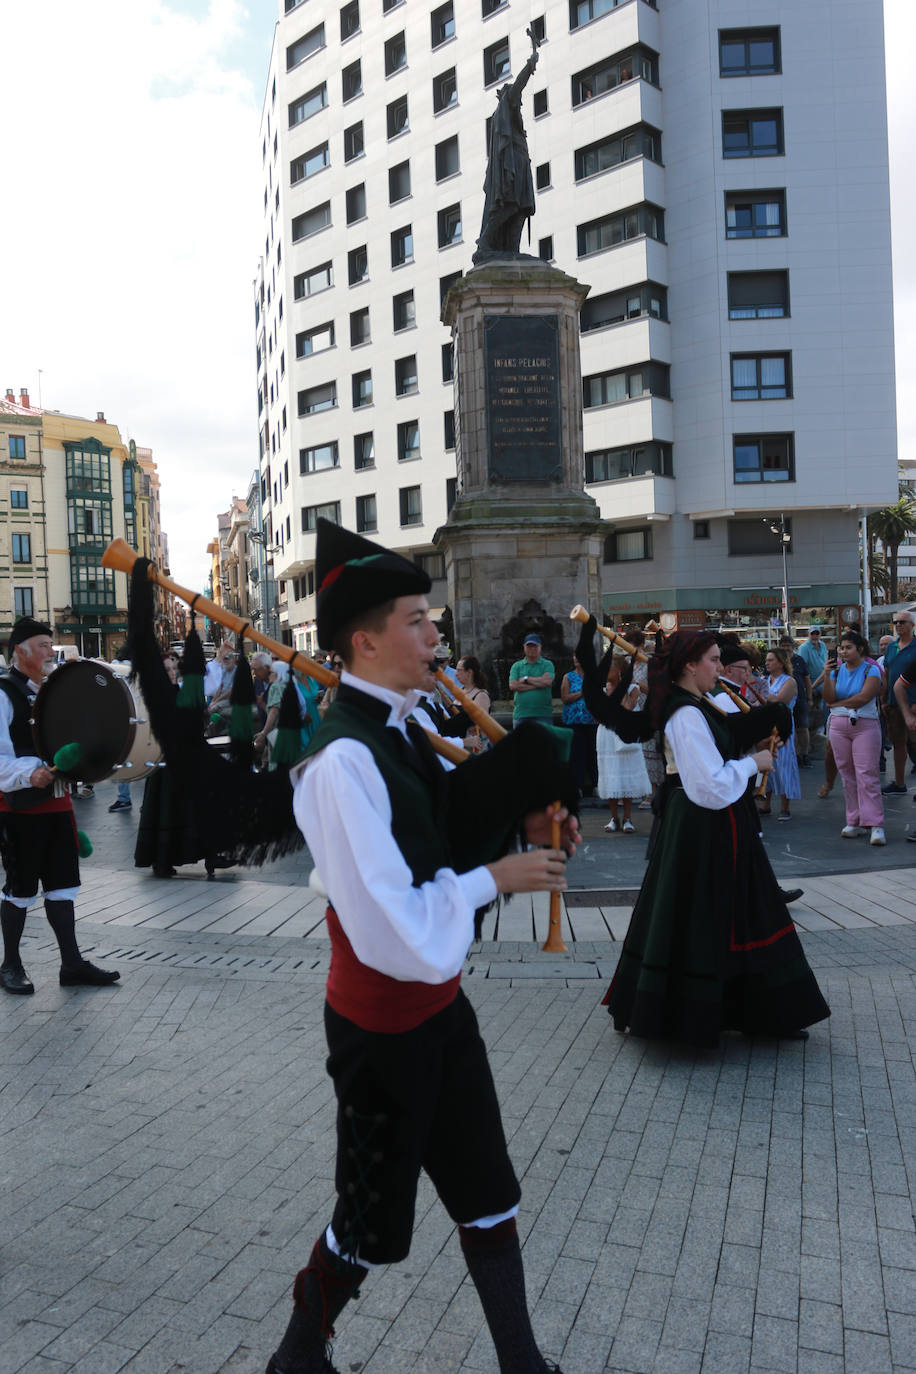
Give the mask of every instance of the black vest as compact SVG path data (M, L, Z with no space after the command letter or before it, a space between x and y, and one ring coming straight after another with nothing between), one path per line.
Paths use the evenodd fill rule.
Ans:
M0 688L11 702L14 715L9 727L10 738L17 757L38 755L32 728L33 698L28 691L28 679L14 667L7 676L0 679ZM7 805L14 811L34 808L53 796L53 784L43 788L21 788L3 794Z

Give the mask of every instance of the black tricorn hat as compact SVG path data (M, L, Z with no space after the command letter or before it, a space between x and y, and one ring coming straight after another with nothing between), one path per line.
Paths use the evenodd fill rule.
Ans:
M730 666L736 663L750 660L750 654L748 649L740 645L725 643L721 649L721 664L723 667Z
M429 576L408 559L320 517L317 522L316 559L317 605L317 627L319 643L329 649L338 631L357 615L400 596L423 595L431 589Z
M50 626L31 617L24 616L17 620L13 626L9 636L8 647L10 653L14 647L33 637L43 635L52 638L52 631Z

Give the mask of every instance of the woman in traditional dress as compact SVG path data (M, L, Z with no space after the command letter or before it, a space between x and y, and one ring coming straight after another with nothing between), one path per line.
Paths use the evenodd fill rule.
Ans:
M784 740L790 735L791 719L784 704L763 707L747 715L723 715L706 696L719 675L719 647L711 632L678 631L654 654L649 671L650 684L647 711L630 717L630 738L654 729L663 731L667 776L658 800L659 820L645 878L634 909L615 977L604 1000L617 1028L648 1037L667 1037L706 1047L715 1046L723 1029L784 1038L807 1038L805 1028L830 1014L809 966L761 841L749 790L757 772L771 769L769 750L745 751L776 724ZM607 698L610 709L603 713L619 731L627 731L627 715L613 698ZM593 654L588 668L587 626L577 651L588 681L595 676ZM595 715L597 696L590 690L586 697Z
M650 786L640 742L626 742L612 729L600 724L597 731L598 791L600 798L609 800L610 820L605 826L606 832L613 833L622 828L624 834L636 831L631 819L632 801L648 795ZM626 661L623 654L614 654L604 690L610 695L621 681L621 669ZM640 695L638 686L634 681L624 692L621 702L623 710L632 711L639 709ZM622 823L618 806L622 804Z

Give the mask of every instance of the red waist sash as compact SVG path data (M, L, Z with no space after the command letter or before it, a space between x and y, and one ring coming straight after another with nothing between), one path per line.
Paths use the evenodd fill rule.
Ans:
M331 959L326 988L327 1001L333 1010L367 1031L392 1034L411 1030L447 1007L457 997L461 973L442 984L430 984L419 981L401 981L368 967L358 959L333 907L329 906L325 913L331 941Z

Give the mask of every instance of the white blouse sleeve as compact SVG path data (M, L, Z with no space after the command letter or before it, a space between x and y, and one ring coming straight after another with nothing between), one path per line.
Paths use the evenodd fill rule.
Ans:
M722 758L710 728L699 709L686 706L674 711L665 728L666 740L670 745L679 776L689 799L698 805L715 810L723 809L736 801L744 794L749 780L756 775L756 765L751 757L726 762Z
M369 749L357 740L336 740L308 762L296 781L293 798L294 813L342 926L360 962L397 980L441 984L459 973L473 938L473 912L496 898L497 886L488 869L482 866L460 875L450 868L440 868L429 882L414 887L412 874L391 831L392 812L388 790Z

